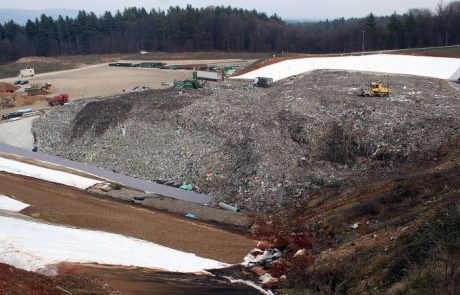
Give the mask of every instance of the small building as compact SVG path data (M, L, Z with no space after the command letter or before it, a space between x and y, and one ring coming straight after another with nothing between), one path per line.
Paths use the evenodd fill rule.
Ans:
M20 71L20 75L19 73L20 78L34 77L33 76L35 75L34 68L27 68L25 69L21 69Z

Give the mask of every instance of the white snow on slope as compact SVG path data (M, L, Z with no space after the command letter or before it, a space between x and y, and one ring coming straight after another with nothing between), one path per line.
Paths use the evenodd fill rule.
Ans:
M64 227L53 225L0 216L0 262L12 265L25 270L34 271L46 269L47 265L65 262L97 263L114 265L135 266L182 272L198 272L206 269L221 268L229 265L213 260L199 257L193 254L176 250L145 241L120 235L104 232Z
M0 210L5 210L15 212L19 212L24 209L30 206L30 205L27 204L11 198L3 195L0 195Z
M99 183L102 183L102 181L91 179L68 173L50 169L28 164L16 161L3 158L0 157L0 170L8 173L17 174L40 179L52 182L74 187L76 188L85 189Z
M403 55L397 55L380 54L376 55L353 56L337 57L325 57L307 58L288 60L273 64L233 78L238 79L253 79L257 77L269 77L276 81L292 76L315 70L340 70L363 71L413 75L443 79L456 80L460 77L460 58L453 58L431 57Z

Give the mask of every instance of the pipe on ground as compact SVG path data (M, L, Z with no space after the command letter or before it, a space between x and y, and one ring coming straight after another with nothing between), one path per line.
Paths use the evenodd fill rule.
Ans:
M218 205L219 208L230 211L236 212L240 212L240 209L237 208L228 204L222 202L221 201Z

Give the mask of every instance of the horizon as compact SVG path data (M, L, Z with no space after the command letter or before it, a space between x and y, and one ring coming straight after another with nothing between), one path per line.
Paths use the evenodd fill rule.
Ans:
M145 8L148 12L152 9L159 10L166 10L170 7L178 6L184 8L188 4L195 8L201 8L211 6L228 6L239 9L255 10L261 13L265 13L269 16L276 14L284 20L299 21L323 21L327 19L331 20L339 18L359 18L364 17L372 13L377 16L388 16L395 12L399 14L402 14L413 8L428 9L432 11L438 6L440 0L412 0L401 3L397 0L388 0L385 6L378 5L379 1L351 0L346 4L338 0L324 0L321 5L317 4L309 4L314 1L303 1L301 5L292 0L287 0L280 4L275 4L268 7L261 4L261 0L245 1L234 1L212 0L201 1L191 0L181 0L171 1L167 0L153 1L158 4L151 4L152 1L127 1L121 0L113 1L117 7L112 9L108 9L93 1L66 1L66 2L51 0L44 0L39 3L35 1L26 0L16 5L10 2L6 3L2 0L0 3L3 9L10 9L28 11L65 10L72 10L76 11L83 10L101 15L106 11L114 13L118 10L122 11L126 8L130 7ZM444 6L454 0L449 1L443 1Z

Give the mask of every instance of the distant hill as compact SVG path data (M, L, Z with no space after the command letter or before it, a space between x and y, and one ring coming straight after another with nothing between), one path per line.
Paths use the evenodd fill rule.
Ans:
M288 24L293 24L310 23L314 23L322 21L321 19L282 19Z
M0 8L0 23L2 24L8 21L12 20L21 25L25 25L28 19L35 20L35 18L39 18L41 14L45 14L54 18L56 18L60 15L72 17L76 17L78 14L78 10L68 9L62 9L58 8L54 9L36 10L16 9Z

